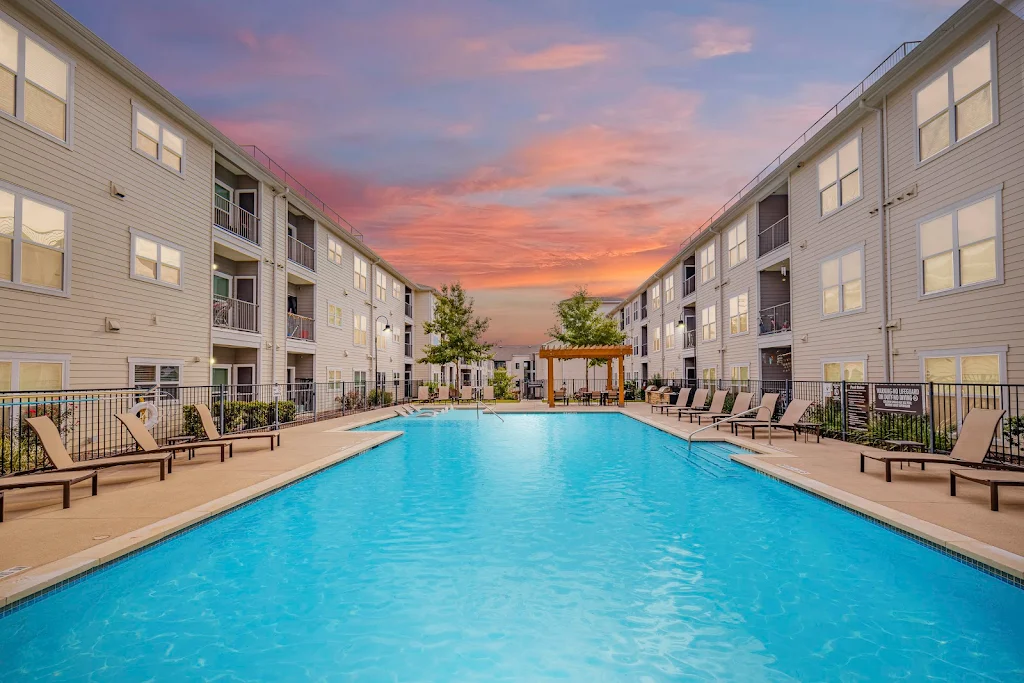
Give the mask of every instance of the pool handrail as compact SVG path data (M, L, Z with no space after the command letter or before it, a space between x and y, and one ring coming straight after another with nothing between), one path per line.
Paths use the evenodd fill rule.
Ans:
M684 440L686 440L688 444L688 454L692 449L692 437L703 431L741 417L749 413L755 413L760 409L760 405L747 410L739 412L712 424L706 425L688 434L683 436ZM770 434L769 432L769 446L770 444Z

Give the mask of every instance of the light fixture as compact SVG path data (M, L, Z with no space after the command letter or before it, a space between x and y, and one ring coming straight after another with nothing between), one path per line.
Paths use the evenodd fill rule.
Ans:
M210 365L212 365L216 364L216 358L211 356L209 360Z
M392 327L391 329L390 323L386 323L385 327L383 328L383 332L387 332L391 331Z
M681 318L677 323L677 328L685 328L686 322L685 324L685 319Z
M217 269L218 271L218 265L215 263L213 263L212 266L212 270L216 271Z

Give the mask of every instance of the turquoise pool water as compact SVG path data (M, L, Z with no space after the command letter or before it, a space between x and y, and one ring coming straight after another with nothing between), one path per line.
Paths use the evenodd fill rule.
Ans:
M739 681L1020 680L1024 677L1024 592L835 507L727 461L731 446L700 446L687 456L684 442L621 415L601 415L483 415L453 412L436 418L394 418L370 429L405 429L405 436L111 567L0 619L0 680L186 681L299 680L423 681L490 680L656 681L718 679Z

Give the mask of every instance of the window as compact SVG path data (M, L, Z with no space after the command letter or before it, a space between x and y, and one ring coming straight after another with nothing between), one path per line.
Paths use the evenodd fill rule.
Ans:
M672 303L675 297L674 280L674 275L669 275L665 277L663 284L664 292L664 300L666 305Z
M354 274L354 286L357 290L365 292L367 291L367 280L368 266L365 260L354 254L353 258Z
M392 284L392 292L393 298L397 301L402 299L404 291L402 284L397 279L393 279Z
M835 152L818 164L819 196L820 215L825 216L852 202L861 196L860 152L860 137L858 136L846 143Z
M182 284L182 248L132 229L131 278L154 282L167 286L181 288Z
M745 217L727 231L727 241L729 266L733 267L745 261L747 257L747 223Z
M367 344L368 320L366 315L354 314L353 323L354 336L353 339L355 345L362 346L366 346Z
M742 293L729 299L730 330L730 334L741 334L748 332L748 297L747 293Z
M357 389L365 389L366 385L366 371L358 370L353 370L353 380L355 384Z
M342 306L332 303L328 303L328 309L327 322L329 326L340 328L343 327L342 318Z
M964 350L932 351L922 353L922 374L924 381L945 384L999 384L1004 382L1006 347ZM947 389L941 393L949 393Z
M343 386L342 370L339 368L329 368L327 370L327 378L328 388L336 390L341 389Z
M48 293L69 293L69 256L70 210L44 197L0 183L0 285Z
M375 271L375 290L376 298L381 301L385 301L387 294L387 278L386 273L377 268Z
M0 353L0 392L9 391L61 391L67 383L68 368L70 356L43 354Z
M652 352L660 352L661 348L661 330L660 326L653 327L653 333Z
M74 63L40 40L12 20L0 13L0 112L64 143L70 140Z
M1002 248L1001 191L981 198L973 198L919 224L919 242L921 265L921 294L926 295L1000 282L1002 277Z
M661 299L660 284L654 284L650 289L650 294L651 300L652 310L659 310L661 303Z
M914 92L914 101L917 130L918 160L924 161L995 123L997 97L994 86L995 58L992 39L988 39L979 47L974 48L968 55L957 61Z
M670 350L674 348L675 344L675 339L676 325L673 323L667 323L665 326L665 349Z
M712 243L700 251L701 282L705 283L715 278L716 274L715 265L715 245Z
M830 360L823 361L823 379L827 382L838 382L842 381L855 382L864 382L866 374L865 371L866 361L862 359L848 360L844 359Z
M821 267L822 311L825 316L837 315L862 310L864 306L863 291L863 248L856 249L822 262Z
M147 112L136 105L133 109L134 128L133 145L134 150L156 161L179 175L183 175L184 169L185 145L184 137L175 132L166 125Z
M742 365L740 366L733 366L730 368L731 380L734 383L743 383L749 381L749 365Z
M711 341L715 340L717 336L716 313L716 307L713 305L706 308L701 311L702 336L702 341Z
M179 396L179 389L181 385L182 363L178 361L168 361L141 359L129 359L129 367L132 384L137 389L152 391L152 394L158 401L162 399L177 400Z
M377 320L375 323L375 342L377 350L386 350L387 346L387 336L384 329L387 324L386 321Z
M397 344L403 343L403 333L396 325L392 329L392 340Z
M329 234L327 238L328 246L328 260L338 265L342 265L343 246L341 242Z
M639 300L635 300L633 303L633 320L635 321L639 319Z
M711 367L707 368L702 368L702 378L705 384L714 384L717 380L717 367Z

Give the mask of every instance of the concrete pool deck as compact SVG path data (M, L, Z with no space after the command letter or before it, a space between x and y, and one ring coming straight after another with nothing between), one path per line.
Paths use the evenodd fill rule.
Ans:
M17 566L26 568L0 580L0 611L6 606L309 475L400 436L401 432L350 432L346 430L395 416L395 408L384 409L289 428L283 432L281 447L272 452L257 445L235 444L235 457L222 464L212 451L191 461L178 457L172 474L161 483L155 466L126 467L101 472L99 496L91 497L88 482L72 487L72 507L61 509L59 489L23 490L6 493L6 521L0 525L0 572ZM858 471L857 445L824 439L820 445L778 432L770 448L762 435L756 442L711 430L700 435L760 451L758 455L734 457L738 462L876 519L936 545L977 560L1024 581L1024 489L1001 490L1000 513L989 510L987 487L964 484L953 499L948 492L948 467L930 465L926 471L895 469L892 483L885 483L882 468L877 462L863 474ZM671 417L652 415L647 404L627 404L621 412L676 435L686 435L697 426ZM534 412L619 412L618 407L549 407L537 401L496 405L497 413Z

